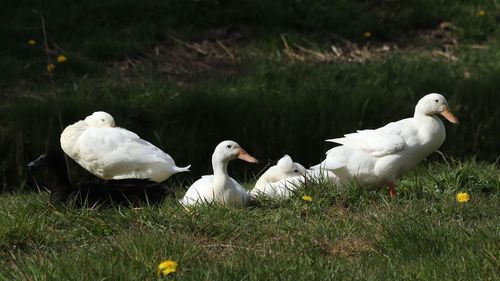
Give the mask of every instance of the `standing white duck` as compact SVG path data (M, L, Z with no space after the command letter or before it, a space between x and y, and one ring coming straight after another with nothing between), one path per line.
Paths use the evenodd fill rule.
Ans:
M328 150L326 158L323 162L311 168L329 170L335 174L339 183L347 183L354 180L363 185L380 185L387 184L391 197L396 197L395 182L397 177L415 166L422 160L441 146L445 140L446 134L445 128L438 115L443 115L450 123L458 124L458 119L450 112L447 100L441 94L431 93L420 99L415 108L415 112L413 117L390 123L378 129L357 131L357 133L348 134L341 138L331 139L326 141L338 143L343 145ZM338 167L339 163L346 166L334 171L331 167Z
M271 167L264 173L260 177L253 188L250 193L251 197L262 196L276 199L289 197L296 188L302 184L305 180L306 169L300 164L296 162L293 162L292 158L288 155L284 155L277 163L276 165Z
M252 163L258 163L258 160L247 153L242 149L238 143L230 140L226 140L217 145L212 156L212 163L214 174L210 175L204 176L192 184L187 191L180 203L185 206L190 206L198 204L211 203L218 203L243 207L249 200L249 192L227 174L227 168L229 161L237 158Z
M66 127L62 133L60 139L61 147L66 154L88 171L98 177L105 180L132 179L148 179L157 182L163 182L175 173L189 171L189 167L177 167L173 159L167 154L152 144L142 139L134 133L122 128L116 127L113 117L107 112L96 112L82 120Z

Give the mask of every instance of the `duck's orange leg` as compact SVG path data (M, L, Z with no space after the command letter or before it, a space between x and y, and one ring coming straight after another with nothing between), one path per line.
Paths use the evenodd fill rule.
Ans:
M393 182L388 182L387 185L389 190L390 196L391 198L395 198L397 194L396 192L395 185Z

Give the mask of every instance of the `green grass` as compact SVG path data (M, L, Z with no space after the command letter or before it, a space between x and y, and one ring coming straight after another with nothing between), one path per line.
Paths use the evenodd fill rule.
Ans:
M404 1L314 1L181 1L82 1L71 4L53 0L44 2L21 1L1 3L0 12L6 20L0 23L0 79L1 97L0 144L0 190L8 191L25 187L26 177L25 164L57 142L61 128L55 111L61 110L63 127L97 110L107 110L115 116L119 125L131 129L168 152L181 164L193 164L193 178L210 170L209 158L214 146L223 139L235 139L262 161L276 160L286 152L305 165L318 163L329 146L322 141L361 128L377 127L399 118L410 116L417 99L430 92L443 93L462 122L460 126L448 126L448 139L442 150L447 155L455 157L476 156L481 160L494 161L498 156L497 140L493 136L500 134L498 103L500 44L496 21L500 11L494 1ZM396 43L402 48L365 63L303 61L289 60L280 35L285 35L291 47L299 45L315 51L328 52L332 45L342 46L340 37L364 46ZM430 55L432 50L442 51L444 45L439 40L430 42L416 40L420 31L437 28L442 21L449 21L455 26L448 33L459 42L454 51L457 61ZM46 69L40 14L45 18L51 61L55 63L56 55L63 53L69 58L65 64L56 63L54 88ZM208 42L219 49L217 55L202 55L171 39L178 38L192 45ZM235 56L234 60L216 58L225 52L216 44L217 39L226 44ZM249 175L257 172L261 167L252 170L235 167ZM26 45L29 38L39 42L35 47ZM365 30L374 35L368 39L363 37ZM156 46L161 55L154 55ZM487 14L479 16L481 10Z
M211 171L210 156L216 144L225 139L234 139L264 164L255 166L235 164L235 173L251 175L263 168L268 159L277 160L287 152L297 161L307 166L319 163L330 145L323 140L364 128L375 128L392 121L411 116L417 99L430 92L441 92L448 98L452 109L461 121L461 125L446 124L448 136L442 150L446 155L459 158L475 155L479 160L494 161L498 156L498 143L495 136L500 134L498 103L499 97L500 53L495 45L489 50L470 50L465 48L458 51L459 61L455 62L406 54L396 54L389 58L363 64L343 63L328 64L298 63L276 60L248 59L237 75L211 74L193 83L164 78L154 66L147 66L142 70L137 70L124 81L122 76L111 73L101 77L58 81L56 85L57 102L62 114L63 127L97 110L104 110L113 114L118 125L133 131L171 154L179 165L192 164L192 173L184 175L192 179ZM0 106L0 110L5 117L0 134L1 151L5 156L0 162L3 190L11 190L24 185L26 174L25 164L57 143L61 129L57 117L54 95L49 85L41 84L35 88L27 87ZM470 79L462 78L465 71L473 73Z
M285 152L306 166L319 163L330 146L323 141L362 128L374 128L411 115L416 101L428 92L440 92L448 98L452 109L462 122L459 126L447 125L448 138L441 150L445 155L462 159L467 156L490 162L498 158L498 144L495 136L500 134L498 103L500 83L500 44L496 19L500 14L499 8L491 1L414 1L402 4L391 1L318 1L311 3L304 1L255 1L251 3L244 1L118 1L82 1L72 5L54 0L37 3L26 1L1 3L6 20L0 23L0 42L4 48L0 52L0 115L0 154L0 191L9 191L28 188L26 163L56 144L63 127L97 110L105 110L114 115L118 125L134 131L172 155L180 165L192 164L192 173L181 176L193 179L210 171L210 156L216 144L225 139L234 139L264 163L279 159ZM289 45L297 51L297 45L322 53L331 52L332 45L349 50L340 38L348 39L362 47L391 45L390 53L363 63L340 61L323 62L308 58L303 61L290 59L280 35L285 35ZM436 29L442 21L450 21L454 27L443 36L457 39L458 45L452 46L454 61L432 53L447 47L438 37L428 42L418 36L426 29ZM46 22L51 61L56 64L53 86L47 72L40 21L38 13L42 13ZM263 167L235 164L235 172L243 177L257 173ZM63 53L69 58L65 64L55 63L55 56ZM186 44L208 50L208 55L195 51ZM228 47L233 59L218 45L217 40ZM27 46L27 39L37 39L37 46ZM366 30L374 33L370 39L361 36ZM61 111L62 125L58 121L57 110ZM481 9L487 14L478 16Z
M157 265L167 258L179 262L178 272L171 279L204 280L499 280L500 232L500 183L498 162L500 49L498 22L500 7L493 1L426 0L422 1L204 1L82 1L71 3L55 1L5 1L0 4L0 82L0 280L154 280ZM158 206L77 208L49 205L47 193L34 193L35 186L25 164L58 143L61 128L97 110L106 110L114 116L118 125L133 131L168 152L180 166L192 164L191 172L170 178L165 184L181 190L192 180L211 172L210 156L217 142L233 138L262 163L258 166L232 162L229 172L240 181L249 181L271 160L276 160L286 153L305 166L319 163L330 145L323 140L364 128L374 128L411 115L417 99L430 92L444 93L462 124L455 126L447 123L447 139L441 149L451 166L435 153L399 181L397 200L389 200L386 189L375 190L354 186L336 188L324 183L307 185L296 197L284 202L263 201L242 210L210 205L188 213L171 197ZM391 51L365 62L323 61L300 51L298 45L311 51L332 54L332 45L347 52L356 49L343 40L372 51L387 44ZM39 13L45 17L51 61L57 65L52 78L47 73ZM471 194L471 202L460 205L453 198L461 190ZM305 57L304 61L290 58L281 35L294 51ZM442 22L452 22L451 30L434 32ZM73 180L81 180L82 172L72 166ZM59 53L69 57L65 64L54 62ZM315 199L308 204L299 197L308 194ZM36 39L37 46L27 46L28 39ZM46 182L46 175L35 174L40 182ZM373 35L369 38L362 36L367 30ZM444 57L449 47L453 57Z
M336 188L324 183L307 185L294 197L285 202L262 201L251 207L240 209L213 206L201 207L189 212L179 206L174 198L168 199L158 206L143 206L139 208L107 207L78 209L47 205L48 195L35 193L3 195L0 199L0 278L8 280L34 279L39 280L155 280L156 265L168 258L178 262L178 272L169 279L196 280L261 280L265 279L298 280L493 280L500 278L498 274L500 247L499 233L500 189L499 167L471 161L454 163L450 166L427 163L419 166L418 170L403 177L398 187L400 197L391 201L385 189L377 191L354 186ZM463 204L457 203L454 198L457 192L469 192L472 200ZM313 196L313 202L305 202L300 197L303 193Z

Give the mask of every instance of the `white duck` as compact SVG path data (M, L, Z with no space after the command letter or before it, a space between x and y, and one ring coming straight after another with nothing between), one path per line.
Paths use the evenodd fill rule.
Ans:
M185 206L190 206L198 204L211 203L218 203L232 205L240 207L245 205L249 199L249 192L228 175L227 168L229 161L237 158L252 163L258 163L258 160L247 153L242 149L238 143L230 140L226 140L217 145L212 156L212 163L214 174L210 175L204 176L192 184L187 191L180 203Z
M181 168L177 167L172 157L150 143L142 139L134 133L125 129L116 127L113 117L107 112L96 112L82 120L66 127L62 133L60 139L61 147L66 154L91 173L100 178L106 180L129 179L148 179L157 182L163 182L175 173L189 171L189 166Z
M292 158L288 155L284 155L277 163L276 165L269 168L258 180L250 193L251 197L262 196L276 199L289 197L296 188L302 184L305 180L306 169L300 164L296 162L293 162Z
M440 114L452 123L458 124L458 119L450 112L447 100L441 94L431 93L420 99L415 108L415 112L413 117L390 123L378 129L357 131L357 133L348 134L341 138L331 139L326 141L338 143L343 145L328 150L326 158L323 162L311 168L329 170L335 174L340 185L354 180L363 185L388 185L391 197L397 196L394 183L397 177L415 166L422 160L441 146L445 140L446 134L444 125L438 116ZM339 163L346 166L334 170L330 167L338 167Z

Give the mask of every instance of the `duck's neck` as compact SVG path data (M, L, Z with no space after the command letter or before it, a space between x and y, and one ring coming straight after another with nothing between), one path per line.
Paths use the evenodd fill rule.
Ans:
M422 112L416 111L414 117L415 120L418 125L419 131L419 136L422 142L430 144L430 149L437 149L444 141L446 134L443 122L441 120L438 116L434 115L429 115Z
M226 184L225 183L229 180L229 176L227 172L228 161L217 161L213 160L212 163L214 173L213 188L216 189L222 189L224 188Z
M418 121L421 122L431 122L434 120L440 121L438 117L434 115L430 115L425 113L426 112L416 110L414 114L414 118Z

